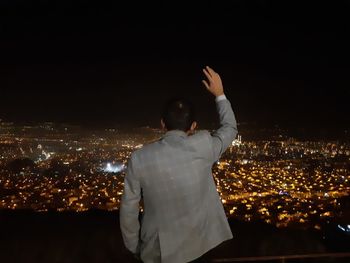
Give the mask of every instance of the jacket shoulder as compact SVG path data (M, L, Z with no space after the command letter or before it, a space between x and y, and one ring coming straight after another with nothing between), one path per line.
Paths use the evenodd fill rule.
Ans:
M205 130L201 130L197 132L194 135L190 136L189 137L190 141L191 139L196 140L210 140L211 138L211 133L210 135L209 131Z
M135 158L136 159L141 156L150 152L154 151L158 146L160 141L158 140L146 144L141 147L141 148L136 150L131 154L131 158Z

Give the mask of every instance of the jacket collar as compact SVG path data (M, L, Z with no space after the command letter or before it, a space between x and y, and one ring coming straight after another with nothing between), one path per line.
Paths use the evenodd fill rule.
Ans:
M167 131L163 137L164 138L171 136L183 137L184 138L188 136L186 132L179 130L169 130L171 131Z

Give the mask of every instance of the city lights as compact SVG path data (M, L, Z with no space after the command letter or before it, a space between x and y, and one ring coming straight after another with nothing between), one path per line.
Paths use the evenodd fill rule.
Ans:
M79 128L69 127L71 133L67 133L65 129L60 129L50 123L40 127L27 127L31 132L26 132L12 124L0 126L0 146L2 154L0 160L0 209L30 209L36 211L85 211L91 209L115 210L119 208L123 187L123 182L128 159L133 151L161 137L161 131L153 129L145 129L117 134L114 128L99 132L92 132L83 137L76 136L82 132ZM350 194L350 174L349 169L350 145L344 142L310 141L298 141L294 139L244 141L240 134L222 157L213 166L213 174L217 188L228 217L246 221L258 220L281 227L291 226L310 227L320 230L323 222L339 217L343 211L342 198ZM349 232L349 225L338 225L340 230Z
M105 172L110 173L118 173L124 171L126 167L124 164L116 164L108 162L107 162L103 168L101 169Z

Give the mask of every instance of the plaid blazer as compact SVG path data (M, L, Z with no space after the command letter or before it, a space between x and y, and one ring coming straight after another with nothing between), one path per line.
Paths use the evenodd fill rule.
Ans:
M212 134L207 131L200 131L193 135L188 136L185 132L177 130L168 131L162 139L147 145L133 153L129 161L124 183L124 190L120 210L120 225L124 242L127 248L134 253L139 253L142 260L146 263L150 262L179 263L187 262L195 259L227 239L233 238L212 174L212 166L232 142L237 134L236 120L229 101L225 99L216 102L221 127ZM139 201L143 198L144 210L140 227L139 218Z

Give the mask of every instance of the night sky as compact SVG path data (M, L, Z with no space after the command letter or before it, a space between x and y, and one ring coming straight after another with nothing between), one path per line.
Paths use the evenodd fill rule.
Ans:
M0 28L0 118L11 121L57 121L61 122L130 125L158 125L159 113L165 99L174 96L189 97L197 107L199 123L204 126L215 120L215 104L201 83L203 66L210 65L221 74L226 94L231 101L239 122L255 122L266 127L273 124L349 128L350 119L349 100L350 76L349 72L350 52L350 1L315 2L311 1L210 1L190 6L189 2L169 1L162 3L140 3L129 0L127 6L119 1L36 1L2 0L0 4L1 23Z

